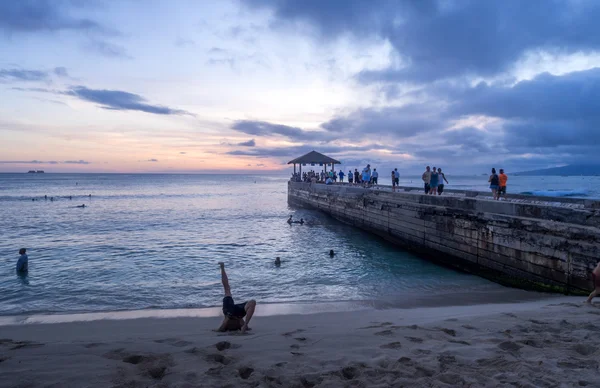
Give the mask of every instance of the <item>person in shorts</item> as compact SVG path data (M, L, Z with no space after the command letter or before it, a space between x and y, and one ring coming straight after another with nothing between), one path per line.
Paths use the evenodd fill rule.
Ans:
M353 175L352 171L349 171L348 174L348 183L351 184L353 183Z
M499 198L503 196L503 194L506 199L506 190L507 182L508 178L503 169L499 169L499 183L498 196Z
M426 170L422 175L422 179L424 183L424 190L425 194L429 194L430 188L431 173L431 169L429 165L428 167L427 165Z
M238 304L235 303L232 297L227 275L224 267L224 263L220 261L221 278L224 289L223 307L222 309L224 316L223 322L217 330L220 332L241 330L242 334L251 329L248 325L254 313L257 301L253 300Z
M449 183L446 178L444 173L443 173L441 168L438 168L438 173L439 179L438 190L437 188L438 195L441 195L443 193L444 189L444 181L447 185Z
M371 181L373 185L377 185L378 183L378 171L377 173L376 168L374 168L371 177Z
M394 171L392 171L391 174L392 190L394 193L396 190L396 184Z
M494 201L499 199L498 193L499 185L499 177L497 173L496 172L495 168L492 168L492 173L489 178L488 181L490 184L490 188L492 192L493 197Z
M396 186L400 185L399 184L399 173L396 167L393 172L394 174L394 181Z

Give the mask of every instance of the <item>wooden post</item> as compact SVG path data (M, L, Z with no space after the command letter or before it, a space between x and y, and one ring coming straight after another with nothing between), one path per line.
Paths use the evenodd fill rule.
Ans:
M294 170L294 174L296 174L296 164L295 163L293 164Z

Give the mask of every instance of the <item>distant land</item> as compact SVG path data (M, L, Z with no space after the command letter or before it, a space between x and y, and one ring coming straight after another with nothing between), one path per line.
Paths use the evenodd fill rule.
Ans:
M518 176L595 176L600 175L600 165L568 165L566 166L543 169L513 173L513 175Z

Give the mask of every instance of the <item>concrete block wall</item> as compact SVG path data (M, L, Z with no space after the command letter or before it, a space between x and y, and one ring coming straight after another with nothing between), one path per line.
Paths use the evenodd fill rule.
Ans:
M497 201L469 197L427 196L414 192L391 192L377 191L348 186L330 186L288 182L288 202L293 205L311 207L322 211L341 221L361 228L437 262L472 272L501 283L524 288L579 294L586 293L592 288L591 271L600 259L600 210L592 208L579 209Z

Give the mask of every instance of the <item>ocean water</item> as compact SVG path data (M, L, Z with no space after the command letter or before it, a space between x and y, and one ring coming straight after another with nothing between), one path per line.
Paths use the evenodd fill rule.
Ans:
M454 292L469 293L498 290L500 286L480 278L438 266L313 210L290 208L287 203L287 176L210 175L60 174L0 174L0 315L113 311L144 309L194 308L220 305L223 294L217 262L226 262L234 299L254 298L263 303L361 301L402 301L425 295L442 297ZM579 180L569 185L561 178L551 185L525 186L521 190L586 190L586 195L597 195L598 181L596 177L596 186L584 184ZM30 271L26 277L16 275L15 265L20 247L28 248ZM289 226L285 221L290 214L306 220L308 224ZM465 180L454 179L452 186L476 184L476 177ZM272 264L277 255L284 261L279 269ZM333 259L327 254L331 248L337 253ZM408 177L402 184L411 184Z

